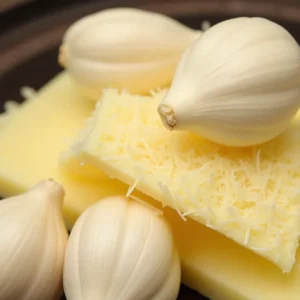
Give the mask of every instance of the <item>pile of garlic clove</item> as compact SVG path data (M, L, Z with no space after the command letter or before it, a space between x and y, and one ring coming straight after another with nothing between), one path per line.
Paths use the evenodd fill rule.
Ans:
M111 197L101 200L82 214L75 224L67 246L68 234L62 218L62 208L64 193L63 187L52 180L47 180L39 183L29 191L21 195L0 201L0 300L58 300L63 293L63 281L67 300L137 300L176 300L179 291L181 276L179 255L173 239L171 230L163 216L150 206L121 196Z
M236 18L225 21L211 27L208 22L203 22L202 30L194 30L164 15L131 8L112 8L87 16L74 23L66 32L60 50L59 61L67 70L81 92L92 100L99 100L103 88L114 88L140 94L148 93L154 89L171 86L165 98L158 107L158 112L165 127L171 130L183 130L193 132L216 143L228 146L239 147L251 146L267 142L284 132L300 107L300 47L294 39L282 26L263 18Z

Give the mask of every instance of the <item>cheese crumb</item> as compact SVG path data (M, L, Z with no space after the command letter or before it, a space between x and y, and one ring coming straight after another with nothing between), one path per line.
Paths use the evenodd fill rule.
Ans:
M128 198L134 190L138 184L140 180L141 179L136 179L134 183L130 186L126 194L126 198Z
M27 86L23 86L20 91L21 96L26 100L29 100L36 96L37 92L34 88Z

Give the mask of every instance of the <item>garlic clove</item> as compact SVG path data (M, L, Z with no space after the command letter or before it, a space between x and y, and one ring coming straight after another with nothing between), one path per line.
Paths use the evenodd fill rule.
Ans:
M123 197L109 197L97 203L81 215L72 230L67 248L64 269L64 282L65 292L68 300L81 300L85 299L94 300L98 299L113 300L132 300L136 299L143 300L151 299L162 300L175 300L179 292L180 280L180 265L178 253L173 240L171 230L166 221L155 210L136 201L131 201Z
M289 125L300 106L300 50L299 46L292 36L281 26L263 18L236 18L218 24L205 31L202 36L186 50L179 64L170 89L158 108L158 112L167 129L184 130L194 132L212 141L229 146L251 146L271 140L283 132Z
M29 191L23 194L0 201L0 300L50 300L59 299L62 293L62 273L65 249L68 236L62 217L62 206L64 194L63 188L58 184L52 180L47 180L41 182Z
M201 31L194 30L169 17L156 13L130 8L112 8L85 17L74 23L65 34L59 55L59 63L67 68L70 74L83 93L96 100L100 97L102 88L112 88L125 89L135 93L147 93L152 89L166 86L171 83L177 63L186 48L197 38L201 35Z

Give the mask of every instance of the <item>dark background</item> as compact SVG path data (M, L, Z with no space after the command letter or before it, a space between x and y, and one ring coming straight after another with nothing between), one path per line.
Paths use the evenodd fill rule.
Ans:
M296 38L300 37L299 31L300 15L300 0L198 0L118 0L10 0L0 0L0 85L1 99L21 99L19 95L19 87L25 84L37 88L41 86L60 70L57 62L57 48L64 32L72 22L85 15L107 7L126 6L138 7L167 14L194 28L200 28L202 20L208 20L213 24L228 18L240 16L263 16L278 22L291 32ZM23 74L27 74L25 83Z
M118 6L128 6L155 11L169 15L194 28L200 28L202 21L208 20L213 24L229 18L240 16L260 16L269 18L284 26L300 43L300 1L290 0L267 0L263 1L259 0L180 0L121 1L109 0L16 0L0 0L0 111L2 110L4 101L10 99L22 101L19 91L20 86L28 85L37 89L43 85L62 69L57 65L57 53L64 32L74 21L83 16L101 9ZM205 298L183 286L178 300L200 300Z

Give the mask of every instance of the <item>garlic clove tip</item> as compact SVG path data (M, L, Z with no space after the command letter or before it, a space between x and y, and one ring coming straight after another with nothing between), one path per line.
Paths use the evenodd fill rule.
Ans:
M58 183L52 179L48 179L40 182L36 185L35 185L31 191L31 192L36 193L41 193L47 195L47 197L43 197L42 199L44 199L51 200L53 203L53 199L60 206L62 206L65 193L64 188Z
M170 130L173 130L176 125L176 119L174 111L169 105L164 104L160 104L157 109L161 119L165 127Z

